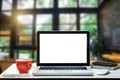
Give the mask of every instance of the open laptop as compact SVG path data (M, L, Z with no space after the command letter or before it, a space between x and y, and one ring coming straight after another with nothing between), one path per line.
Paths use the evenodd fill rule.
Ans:
M93 75L93 71L92 71L90 66L88 65L90 64L89 57L89 32L87 31L38 31L37 34L37 40L38 44L37 51L37 67L33 73L33 75L40 76L51 75Z

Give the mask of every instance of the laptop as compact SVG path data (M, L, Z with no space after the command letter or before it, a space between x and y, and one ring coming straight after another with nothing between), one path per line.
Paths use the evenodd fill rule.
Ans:
M38 76L55 76L55 75L59 76L59 75L67 76L88 75L93 75L93 72L90 66L89 55L89 32L87 31L38 31L37 34L37 40L38 44L37 49L37 66L33 73L33 75Z

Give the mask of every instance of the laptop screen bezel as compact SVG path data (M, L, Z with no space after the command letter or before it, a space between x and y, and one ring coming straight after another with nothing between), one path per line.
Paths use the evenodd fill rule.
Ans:
M89 66L90 64L90 57L89 44L89 31L38 31L37 34L37 65L40 66ZM40 34L86 34L87 36L87 63L40 63L40 44L39 46L40 42Z

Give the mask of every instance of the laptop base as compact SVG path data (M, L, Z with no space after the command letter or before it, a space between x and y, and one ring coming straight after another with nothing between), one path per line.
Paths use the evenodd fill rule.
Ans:
M91 66L87 66L87 70L39 70L40 67L37 68L33 73L34 76L93 76L93 72L91 68L89 67Z

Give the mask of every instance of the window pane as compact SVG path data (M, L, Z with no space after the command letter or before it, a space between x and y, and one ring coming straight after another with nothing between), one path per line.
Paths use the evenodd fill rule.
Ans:
M79 0L79 6L82 7L98 7L98 0Z
M65 31L75 31L76 29L76 25L75 24L71 25L67 24L69 25L60 25L60 30Z
M79 30L85 31L89 31L90 32L90 36L91 38L97 34L97 24L93 24L95 25L81 25L80 27L81 29Z
M101 45L100 44L98 40L98 31L97 24L93 24L95 25L81 25L81 30L84 31L89 31L90 33L90 54L96 56L94 55L98 55L98 53L100 53L101 48L97 46ZM96 51L97 49L97 53Z
M32 28L25 27L28 25L21 27L20 25L17 31L18 33L18 38L17 41L18 39L17 44L22 45L28 45L32 44ZM31 26L33 25L29 25L27 26Z
M17 38L17 44L22 45L28 45L32 44L32 29L33 25L32 27L33 23L33 15L20 15L17 17L18 19L19 24L18 22L17 35L18 33Z
M33 15L18 15L18 18L17 16L19 23L20 24L32 24L33 22Z
M76 8L77 6L77 0L59 0L59 8L65 8L69 7Z
M97 15L95 14L91 14L83 13L81 14L80 15L80 22L81 24L90 23L97 23Z
M30 28L24 28L17 30L19 31L19 35L32 35L32 29Z
M37 0L36 3L36 8L53 8L53 0Z
M2 10L12 10L12 0L2 0Z
M32 24L19 24L18 27L19 28L18 30L19 32L19 29L24 29L24 28L27 29L31 29L32 28Z
M52 23L51 25L43 24L39 24L37 25L36 26L36 32L39 31L51 31L52 29Z
M19 37L19 45L28 45L32 44L32 36L30 35L23 35L25 36L21 35Z
M47 23L48 24L52 24L52 15L50 14L39 14L38 16L37 14L37 19L36 24L46 24Z
M74 14L60 14L60 24L64 24L65 23L69 24L70 23L74 23L75 25L76 21L76 15Z
M6 58L4 57L9 56L10 50L7 48L0 48L0 61L6 60L4 59Z
M34 5L34 0L18 0L18 9L33 9Z
M32 25L30 24L23 24L21 25L20 23L17 29L18 35L31 35L32 33Z
M10 43L10 36L0 36L0 47L9 47Z
M32 51L28 50L20 50L18 51L19 55L19 59L31 59L30 55L31 56L32 55Z
M11 33L9 29L10 26L8 25L1 25L0 28L0 47L7 47L7 49L10 45L10 37Z
M36 31L48 31L52 30L52 15L50 14L44 14L46 15L41 14L40 16L40 14L36 16L37 20L36 21Z

